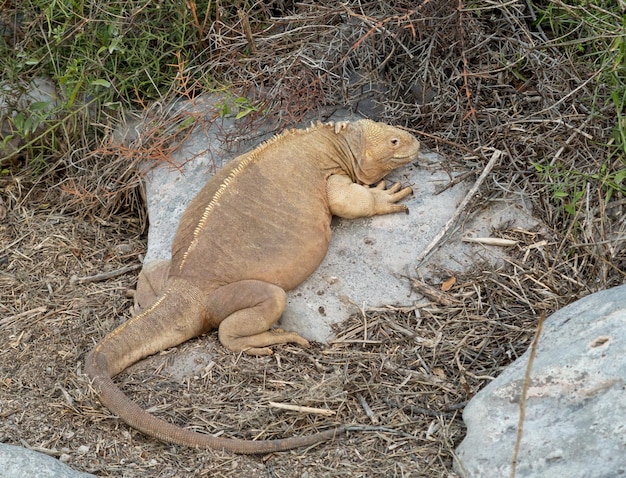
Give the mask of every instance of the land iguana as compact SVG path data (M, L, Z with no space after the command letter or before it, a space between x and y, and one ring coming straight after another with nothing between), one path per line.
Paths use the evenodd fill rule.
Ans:
M330 226L332 215L354 218L408 211L408 206L396 203L412 192L397 183L386 189L382 179L388 172L417 159L420 143L407 131L369 120L353 122L318 123L306 129L290 130L274 137L251 151L235 158L212 177L189 205L182 217L173 242L171 266L164 291L155 303L108 334L86 358L85 370L102 404L132 427L163 441L200 448L220 449L243 454L262 454L310 445L332 438L346 429L342 426L307 436L261 441L215 437L185 429L151 415L131 400L117 387L112 378L137 361L215 329L222 344L231 351L257 355L270 355L272 345L293 343L308 347L308 341L296 333L271 328L277 322L286 306L286 292L296 287L314 272L326 255L331 235Z

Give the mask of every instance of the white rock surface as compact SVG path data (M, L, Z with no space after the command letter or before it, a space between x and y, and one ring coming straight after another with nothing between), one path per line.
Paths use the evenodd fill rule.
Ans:
M525 407L525 418L516 469L516 478L566 477L571 478L610 478L626 476L626 285L589 295L546 318L533 363ZM529 350L472 399L465 409L463 418L468 428L467 435L457 450L458 461L454 464L461 476L487 478L509 477L518 426L521 393L529 356Z
M0 476L4 478L23 478L27 477L48 478L83 478L96 477L94 475L76 471L54 458L50 456L32 451L25 448L0 443Z
M337 219L333 220L333 237L328 255L318 270L303 284L288 294L288 305L279 325L284 328L297 331L310 340L325 342L333 336L330 325L343 321L351 314L363 309L385 305L410 305L420 298L411 292L410 282L405 276L414 276L417 257L447 222L471 185L463 182L435 196L436 187L447 184L451 178L438 164L440 157L435 154L425 154L420 161L392 173L388 179L412 186L416 194L404 201L410 209L410 215L398 214L350 221ZM191 135L183 147L171 159L182 167L177 169L165 163L151 170L146 177L146 186L150 227L144 270L165 265L170 258L171 242L180 218L187 204L215 170L227 160L253 147L268 136L261 134L252 141L239 141L234 151L223 142L225 133L236 134L239 123L231 118L221 118L209 128L200 128ZM509 222L513 227L530 228L537 224L520 202L511 198L511 202L490 206L478 221L470 221L462 233L488 237L493 229ZM438 266L444 269L460 270L485 260L493 262L506 253L502 248L462 243L458 232L450 244L434 256ZM224 101L219 97L206 99L200 105L196 102L194 108L205 108L208 116L213 115L212 104ZM140 285L146 282L140 278Z

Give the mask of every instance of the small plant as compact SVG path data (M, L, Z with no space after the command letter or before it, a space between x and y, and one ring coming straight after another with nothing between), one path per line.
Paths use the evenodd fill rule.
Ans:
M219 115L223 117L230 116L234 113L235 115L235 119L240 119L250 114L261 110L261 105L253 103L249 98L245 97L226 98L224 101L216 105Z
M621 195L626 197L626 164L622 169L612 170L604 163L597 172L587 173L567 168L562 165L544 165L534 162L533 166L544 183L549 185L549 189L553 200L562 207L565 212L572 216L576 215L582 201L588 193L589 184L598 184L604 203L608 204L615 195Z
M553 36L552 44L569 53L573 62L580 66L581 71L587 71L590 77L596 76L594 97L587 98L590 114L605 118L614 124L612 138L606 142L606 158L594 158L596 167L592 172L583 166L564 167L534 164L537 172L551 184L553 198L562 205L568 214L574 215L580 200L585 196L586 184L597 184L606 204L616 195L626 196L625 182L626 174L626 15L618 13L613 0L597 0L585 1L578 0L570 2L534 2L540 14L537 22Z
M9 134L3 128L2 142L19 137L21 146L11 156L21 156L29 163L50 163L58 159L59 151L67 151L74 145L87 142L98 143L107 132L112 122L121 110L141 108L153 100L159 100L172 94L180 94L177 84L182 81L180 64L204 53L199 36L202 32L189 11L215 13L210 0L172 3L154 2L104 2L92 3L73 0L26 0L22 2L9 2L3 7L2 25L5 30L0 38L0 65L5 73L0 81L4 98L14 106L0 109L4 124L10 123L12 128ZM17 84L28 84L31 78L50 78L56 87L54 116L39 101L29 104L10 100ZM198 67L184 70L184 82L209 87L213 81L210 73ZM32 148L38 140L42 144L65 143L66 148ZM192 94L192 89L188 88L184 93Z

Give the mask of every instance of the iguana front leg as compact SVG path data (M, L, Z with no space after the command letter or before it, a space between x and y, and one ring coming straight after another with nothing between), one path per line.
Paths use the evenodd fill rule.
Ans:
M335 174L328 177L326 186L328 201L331 213L337 216L350 219L401 212L408 212L408 206L396 203L413 192L409 186L402 189L400 183L396 183L389 188L385 190L385 182L381 181L376 187L363 186L353 182L347 175Z

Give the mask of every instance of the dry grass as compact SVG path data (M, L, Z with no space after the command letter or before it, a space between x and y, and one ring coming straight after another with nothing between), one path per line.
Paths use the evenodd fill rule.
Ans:
M591 172L609 160L605 146L613 119L608 111L591 114L594 71L582 71L550 46L544 31L534 28L527 3L483 4L481 12L465 10L459 2L421 2L417 7L400 2L350 2L344 6L282 2L288 14L268 28L252 9L233 23L213 22L206 37L212 52L204 66L244 90L257 92L259 101L288 125L318 108L359 102L370 83L387 90L377 96L381 119L410 126L432 148L446 154L452 176L487 164L479 151L500 150L505 158L485 183L471 209L522 190L546 228L536 231L500 230L493 235L519 240L507 266L496 271L478 264L473 272L441 271L442 280L454 272L457 284L441 298L407 297L407 307L385 307L352 317L337 330L338 339L328 346L305 350L281 346L272 358L253 358L227 353L212 334L137 364L117 379L127 393L156 414L180 424L235 437L268 438L310 433L342 422L352 427L347 436L312 448L262 457L245 457L162 444L125 427L100 406L81 372L83 359L93 344L127 317L136 274L128 273L105 280L82 283L77 279L137 264L145 248L144 222L137 178L128 160L138 158L131 150L109 144L73 163L61 181L35 184L27 177L0 177L0 194L7 214L0 218L0 440L64 456L72 466L103 476L152 477L189 476L452 476L453 450L463 438L462 405L530 345L538 317L592 292L625 282L624 198L618 191L607 204L603 183L588 178L572 215L551 199L558 176L538 176L532 162ZM184 136L172 120L155 129L151 142L142 137L140 157L158 158L177 146L167 131ZM177 382L168 371L173 358L198 360L197 372ZM271 407L270 401L333 410L336 415L300 414ZM255 6L276 16L277 1ZM195 86L187 84L183 93L190 97Z
M54 198L30 195L30 210L13 207L1 229L10 242L2 280L2 385L0 389L1 441L25 445L57 456L68 454L72 466L107 476L182 476L183 470L191 476L266 476L272 469L276 476L305 476L433 476L444 476L450 471L453 450L464 434L460 415L464 402L526 348L532 336L536 313L557 308L559 302L535 271L544 258L537 248L528 248L534 237L518 237L522 242L515 268L507 273L481 272L457 277L457 286L445 295L452 305L426 303L404 308L387 307L351 318L338 329L338 338L329 346L306 350L281 346L274 357L254 358L230 354L218 345L214 334L191 342L134 366L119 379L125 391L147 408L171 421L215 433L248 438L265 438L309 433L339 423L351 424L353 431L333 443L262 458L240 457L161 444L119 424L94 398L81 371L83 357L99 337L118 324L130 305L125 293L135 280L133 273L105 281L79 285L75 279L99 271L116 270L135 262L143 247L139 221L131 217L116 217L113 222L81 221L45 210L43 205ZM172 360L181 361L187 357L198 362L197 373L177 382L167 370ZM289 403L335 411L334 417L277 410L269 402Z

